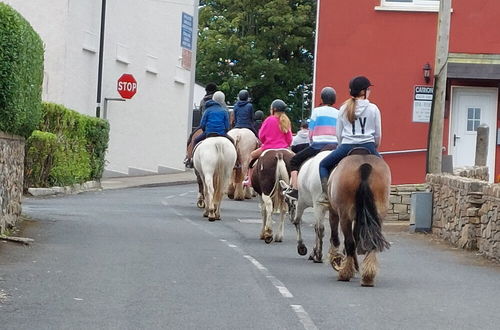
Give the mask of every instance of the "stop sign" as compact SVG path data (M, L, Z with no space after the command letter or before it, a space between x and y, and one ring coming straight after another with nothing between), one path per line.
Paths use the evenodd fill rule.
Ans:
M137 90L137 82L133 76L134 75L128 74L124 74L118 79L117 84L117 90L121 97L125 98L126 99L130 99L136 94Z

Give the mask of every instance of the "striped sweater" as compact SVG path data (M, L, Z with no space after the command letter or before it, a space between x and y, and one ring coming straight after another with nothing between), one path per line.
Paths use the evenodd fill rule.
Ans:
M311 147L316 148L321 148L327 144L338 143L336 133L337 117L338 119L339 110L330 106L324 105L313 109L310 120L309 125L310 135L312 143L311 142Z

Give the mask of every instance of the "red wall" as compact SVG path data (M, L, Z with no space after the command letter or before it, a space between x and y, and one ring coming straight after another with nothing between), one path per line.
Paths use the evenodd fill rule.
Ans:
M319 93L324 86L332 86L337 90L338 108L348 96L348 81L356 75L366 75L373 84L370 100L380 108L382 116L382 143L379 151L395 151L427 148L428 123L412 123L413 99L413 90L415 85L425 85L422 68L428 61L434 68L434 62L438 13L418 12L376 11L375 6L381 5L379 0L334 1L328 0L321 0L316 60L315 101L320 102ZM453 10L451 21L450 52L487 53L500 53L500 34L495 22L499 22L500 0L454 0L452 4ZM392 169L393 184L416 183L425 181L426 165L426 152L383 156ZM444 145L447 145L449 123L445 120L444 137ZM428 85L433 84L432 78Z
M496 0L453 0L452 3L453 12L451 18L450 41L450 52L463 53L500 54L500 32L498 22L500 22L500 1Z

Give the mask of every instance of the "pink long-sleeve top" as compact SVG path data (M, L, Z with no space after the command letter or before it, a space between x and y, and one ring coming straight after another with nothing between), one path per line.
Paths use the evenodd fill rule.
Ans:
M259 131L259 138L262 143L261 148L262 150L284 148L288 148L292 141L292 133L290 129L287 133L283 133L280 129L279 124L279 118L275 116L271 115L264 121Z

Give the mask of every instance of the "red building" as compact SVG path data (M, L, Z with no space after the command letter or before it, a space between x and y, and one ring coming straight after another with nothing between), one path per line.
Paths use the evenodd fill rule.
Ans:
M318 13L315 73L315 100L319 100L319 93L323 87L329 85L337 90L338 107L349 97L348 82L353 76L366 75L374 85L370 98L380 108L382 116L382 143L380 149L392 170L393 184L414 183L423 182L425 178L430 105L429 87L433 87L433 83L439 0L358 0L354 1L318 0ZM474 164L476 129L479 124L486 123L490 128L488 163L491 178L498 178L500 173L500 149L497 142L500 76L500 30L497 26L500 4L499 0L453 0L451 18L444 132L443 146L445 155L452 155L454 167ZM423 68L428 62L431 67L430 79L426 82Z

